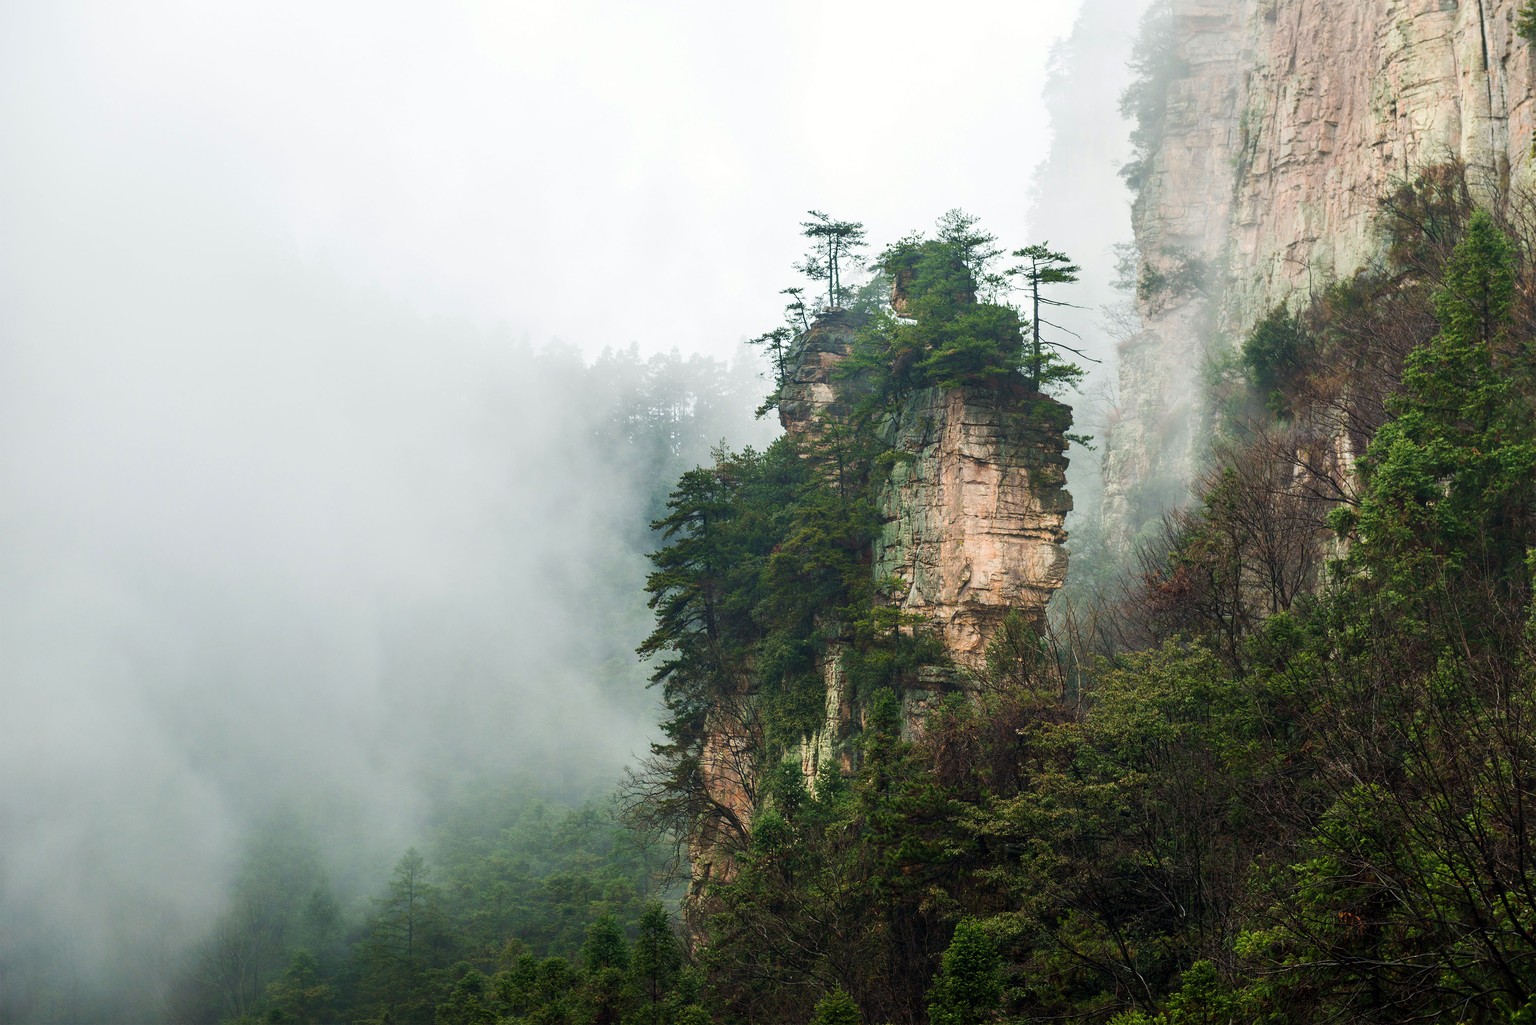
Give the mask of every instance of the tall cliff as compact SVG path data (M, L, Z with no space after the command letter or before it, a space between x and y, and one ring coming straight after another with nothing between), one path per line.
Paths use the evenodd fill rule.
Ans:
M1197 468L1211 425L1200 369L1242 339L1267 310L1377 261L1383 249L1377 218L1380 196L1434 165L1462 162L1479 201L1491 202L1508 187L1532 183L1536 135L1532 48L1514 32L1519 0L1165 0L1150 16L1136 96L1142 152L1128 175L1137 191L1132 215L1140 262L1137 304L1141 330L1121 347L1119 405L1107 437L1105 517L1124 541L1164 503L1177 499Z
M794 464L779 475L799 482L775 501L792 508L808 493L824 497L829 518L804 521L771 543L768 572L813 590L826 563L840 560L856 578L865 613L896 612L873 640L858 611L835 599L794 621L795 634L759 647L740 645L737 657L717 657L728 646L730 609L762 601L762 596L726 598L720 576L731 571L695 554L677 557L708 577L690 590L671 578L657 582L674 615L695 596L711 609L697 661L670 663L679 675L708 663L708 679L673 726L680 737L702 713L697 760L678 762L672 780L689 780L691 894L701 900L712 882L731 880L781 761L798 762L805 784L813 790L823 770L854 771L869 701L887 688L896 691L905 730L919 733L936 697L973 686L986 665L988 645L1013 613L1043 629L1046 603L1066 579L1065 518L1072 505L1064 483L1070 408L1034 390L1020 373L988 374L967 385L916 387L871 420L855 415L873 386L868 372L850 376L839 371L854 349L859 315L834 310L819 317L790 348L776 400L789 445L775 449ZM712 522L722 531L733 515L727 493L741 469L716 467L693 481L705 499L687 543L698 544ZM903 649L921 653L903 667L859 674L856 663L877 649L883 658ZM784 509L762 507L745 519L764 524ZM808 662L783 657L789 647L809 653ZM957 300L964 309L976 304L973 289ZM899 287L892 308L903 310Z
M873 576L896 583L895 607L929 624L962 675L984 667L988 645L1010 612L1043 629L1047 601L1066 580L1065 518L1073 505L1066 485L1066 434L1072 417L1069 407L1030 390L1021 378L990 386L921 389L906 399L883 423L882 440L893 456L892 468L877 500L882 523L871 557ZM779 409L786 434L810 444L851 411L853 382L843 381L836 371L852 346L853 336L837 314L824 316L799 340L790 357ZM825 726L802 744L801 765L810 780L830 757L848 766L837 741L854 732L860 713L848 694L835 650L822 667L827 693ZM934 690L913 690L902 696L908 727L918 729Z
M938 630L952 659L965 667L981 666L988 644L1010 611L1022 614L1038 626L1043 625L1046 602L1065 581L1067 561L1063 521L1072 504L1065 487L1064 435L1069 425L1070 409L1053 401L1029 395L1022 379L997 388L926 389L907 401L886 429L892 449L901 455L882 494L883 530L873 557L876 578L895 577L902 582L901 610L923 616Z
M883 524L872 558L875 578L901 581L900 610L922 616L941 634L948 654L963 668L980 668L991 637L1010 610L1043 625L1047 600L1066 580L1065 517L1072 504L1065 487L1065 435L1070 425L1070 408L1029 390L1022 378L993 386L924 388L909 397L883 423L883 440L894 456L892 471L878 498ZM853 342L835 314L818 321L792 351L779 415L787 435L812 442L850 409L845 385L835 373Z

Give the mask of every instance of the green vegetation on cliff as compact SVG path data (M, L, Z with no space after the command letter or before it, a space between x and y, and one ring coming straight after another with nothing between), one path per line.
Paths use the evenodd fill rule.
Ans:
M1536 829L1529 780L1536 776L1536 638L1531 620L1536 522L1536 357L1530 245L1434 182L1392 197L1386 214L1401 221L1390 265L1324 293L1311 309L1276 312L1245 347L1256 414L1233 434L1201 486L1201 503L1169 521L1164 549L1144 552L1140 581L1094 619L1069 621L1060 645L1015 627L1002 633L966 696L933 702L920 731L902 730L899 694L923 675L916 661L856 689L863 729L808 788L786 732L749 738L767 765L749 799L755 818L692 899L703 941L701 1002L718 1021L808 1021L831 1014L890 1022L1075 1019L1132 1023L1527 1020L1536 1010ZM915 329L925 311L967 308L960 259L918 240L888 266ZM839 563L845 604L807 615L810 638L858 645L845 623L881 605L853 559ZM875 395L964 379L922 356L898 360ZM806 469L802 495L832 487L816 453L779 456ZM945 333L881 328L885 354ZM756 675L768 649L744 651L745 693L771 692ZM956 345L953 363L983 375L1017 373L1019 364L967 363ZM810 716L825 684L809 671L801 680ZM772 583L759 571L754 609L771 608ZM1336 445L1357 445L1358 466L1338 462Z
M975 1022L1070 1020L1123 1024L1532 1021L1536 1012L1536 623L1536 292L1531 238L1473 206L1452 175L1428 178L1389 197L1390 259L1295 310L1275 311L1244 346L1246 389L1195 506L1173 517L1121 599L1045 638L1014 616L958 693L941 644L895 610L870 567L877 492L891 460L873 427L899 388L1025 378L1023 330L1011 321L972 378L922 377L933 348L914 352L905 385L844 378L867 402L840 421L685 472L661 513L649 589L656 628L644 646L665 708L664 737L623 794L632 822L686 842L709 876L694 879L686 943L654 887L658 857L594 806L574 811L498 794L443 816L433 840L406 854L372 899L343 906L303 843L255 844L228 932L212 938L196 980L229 1020L490 1023ZM849 345L945 343L982 302L964 251L916 239L886 271L907 296L900 336L868 309L822 314ZM814 753L800 742L824 727L832 655L853 726ZM219 945L241 935L268 944L259 950ZM256 933L239 927L256 910L271 915Z

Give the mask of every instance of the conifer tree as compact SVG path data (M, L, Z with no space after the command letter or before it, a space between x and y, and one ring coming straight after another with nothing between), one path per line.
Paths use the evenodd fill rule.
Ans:
M855 1001L840 987L821 999L817 1004L810 1025L862 1025L863 1020Z
M1359 541L1349 562L1413 623L1422 622L1421 599L1451 588L1468 597L1477 594L1519 602L1530 583L1524 566L1536 502L1536 426L1529 406L1496 362L1496 349L1506 332L1514 295L1513 249L1485 212L1474 213L1462 242L1455 248L1434 301L1442 330L1425 346L1411 353L1404 370L1402 393L1388 404L1396 417L1381 428L1361 463L1364 490L1358 513L1339 513L1338 524L1355 529ZM1482 614L1469 607L1465 626L1475 628Z
M1001 1002L1001 964L995 945L974 919L966 918L958 924L950 945L943 955L941 969L930 991L928 1011L930 1025L978 1025L996 1016Z
M682 954L666 911L660 903L652 902L646 906L638 924L639 935L635 941L630 959L630 975L641 997L640 1020L648 1025L659 1025L665 1001L673 987L682 968Z
M1021 278L1031 306L1030 344L1025 360L1025 369L1032 386L1038 389L1044 384L1056 381L1074 382L1082 376L1081 368L1059 357L1058 350L1068 351L1081 358L1088 358L1079 350L1059 341L1048 341L1043 337L1042 326L1051 326L1059 331L1066 330L1043 319L1042 307L1061 307L1073 305L1043 294L1044 286L1073 283L1078 280L1079 266L1072 263L1067 255L1050 249L1047 242L1016 250L1012 255L1025 261L1012 272Z
M861 222L834 220L822 211L813 210L808 212L812 219L801 223L802 234L812 240L812 249L796 268L812 279L824 279L827 287L827 309L841 309L848 291L842 283L842 270L846 264L857 260L856 251L865 246L865 230Z

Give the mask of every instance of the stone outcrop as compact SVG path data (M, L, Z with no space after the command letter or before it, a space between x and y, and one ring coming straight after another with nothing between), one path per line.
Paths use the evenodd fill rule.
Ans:
M913 395L885 423L885 439L898 457L878 503L885 521L872 558L875 577L901 581L900 609L923 616L938 629L951 655L961 667L980 667L993 632L1011 609L1043 625L1047 600L1066 581L1065 517L1072 504L1065 487L1065 434L1070 424L1070 408L1028 389L1022 379L994 387L928 388ZM836 314L817 321L791 352L779 409L785 433L802 440L820 438L826 425L849 413L852 383L840 379L837 370L852 346L852 335Z
M1070 409L1048 398L1030 393L1021 381L997 388L926 389L909 400L888 426L890 445L900 456L881 499L885 523L874 554L874 572L878 578L894 577L901 582L900 609L922 616L937 627L951 656L962 666L981 667L989 641L1011 609L1043 626L1046 602L1065 581L1067 559L1063 523L1072 501L1065 489L1065 435L1070 419Z
M802 441L820 439L826 425L847 416L852 410L849 384L838 377L837 368L847 356L853 343L853 333L845 315L834 311L821 316L797 339L786 360L785 382L780 391L778 406L782 425L788 434Z
M1376 228L1379 197L1428 168L1454 160L1465 163L1476 195L1489 202L1502 185L1531 187L1536 140L1532 47L1513 32L1519 0L1170 0L1173 73L1160 122L1150 127L1145 177L1132 212L1142 267L1138 306L1141 329L1121 350L1119 406L1107 437L1105 516L1123 538L1138 519L1176 495L1196 469L1208 431L1199 371L1211 354L1238 343L1267 310L1375 261L1383 245Z
M884 522L870 554L872 576L896 583L894 599L899 609L931 624L961 672L958 677L937 675L901 696L906 729L920 732L930 706L945 690L970 681L964 670L983 668L989 642L1012 610L1043 627L1047 600L1066 580L1065 519L1072 502L1065 489L1066 437L1071 409L1030 389L1020 376L997 385L920 390L884 418L882 439L896 457L877 501ZM705 806L689 839L691 923L696 931L698 909L710 882L733 879L737 870L733 852L743 848L756 811L764 741L753 694L744 682L710 707L699 768ZM784 431L813 458L831 426L847 421L859 405L860 382L839 372L854 346L856 326L849 314L834 312L820 316L789 350L777 402ZM819 661L824 694L822 726L801 738L798 751L787 751L812 789L823 770L853 771L856 745L848 744L862 724L864 710L849 686L840 643L834 641ZM892 305L902 309L902 291L896 288Z
M1065 581L1067 559L1063 524L1072 502L1065 488L1065 433L1070 423L1070 409L1016 381L995 387L929 388L912 395L884 424L884 439L897 457L878 503L884 521L872 555L872 574L897 585L898 607L931 623L961 670L981 668L989 641L1011 611L1043 627L1047 600ZM823 436L826 426L850 414L857 385L837 372L854 342L849 325L837 314L820 318L792 349L779 405L781 421L788 435L811 443ZM800 764L809 782L830 759L844 772L852 767L841 741L855 732L861 713L847 691L836 647L821 666L826 689L825 725L801 743ZM920 691L902 696L907 726L917 730L936 692Z

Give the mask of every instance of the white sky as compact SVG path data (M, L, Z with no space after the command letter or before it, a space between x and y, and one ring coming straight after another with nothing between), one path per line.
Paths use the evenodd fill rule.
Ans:
M122 251L121 259L160 258L154 225L190 221L219 234L244 234L427 314L507 327L537 343L561 339L594 354L607 344L727 354L738 340L774 326L801 247L797 224L811 207L865 222L877 247L959 205L1012 245L1027 244L1028 177L1050 143L1040 98L1050 43L1070 28L1078 0L811 3L629 2L173 2L33 3L8 3L0 21L0 203L33 230ZM27 258L2 245L0 259ZM171 256L168 273L188 270Z

